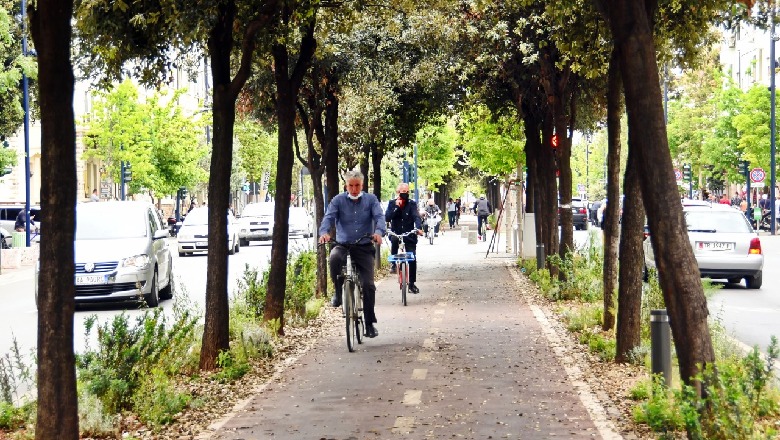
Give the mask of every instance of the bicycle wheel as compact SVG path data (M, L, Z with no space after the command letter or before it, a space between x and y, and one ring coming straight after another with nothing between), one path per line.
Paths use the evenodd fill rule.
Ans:
M343 286L343 299L342 303L344 308L346 332L347 347L350 353L354 351L352 330L354 309L354 284L352 280L345 280Z
M355 339L359 345L363 343L362 339L365 331L363 319L361 313L362 307L362 289L359 284L356 286L354 298L355 304L354 309L353 319L354 325Z
M405 307L407 304L408 280L408 262L402 262L399 266L399 272L401 279L400 283L402 303Z
M429 242L432 246L434 238L435 234L434 232L430 232L429 235Z

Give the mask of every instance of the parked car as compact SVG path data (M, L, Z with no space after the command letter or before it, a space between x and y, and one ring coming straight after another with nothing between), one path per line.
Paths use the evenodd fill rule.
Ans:
M760 240L745 216L738 210L726 205L714 204L710 206L685 206L683 210L690 242L702 277L717 279L725 279L730 283L739 283L744 278L748 289L759 289L762 284L762 273L764 261ZM651 243L652 232L644 242L645 273L649 268L655 268L655 259Z
M112 201L100 203L79 203L76 208L76 227L74 243L75 275L75 301L79 303L137 300L142 298L150 308L157 306L160 299L172 298L172 260L167 240L168 232L151 203L128 201ZM39 264L34 271L36 304L38 299Z
M238 234L241 245L245 246L249 245L249 241L270 240L272 237L274 222L274 202L260 202L247 204L242 211L239 221L239 230Z
M586 230L588 227L588 211L586 202L579 198L572 198L572 201L570 209L572 210L573 220L573 225L576 230ZM558 219L558 224L561 225L561 221L560 212L561 208L559 205L558 212L559 212Z
M305 237L313 237L315 228L314 223L314 219L307 209L302 207L290 207L289 214L289 236L295 236L299 235Z
M182 257L197 252L207 252L209 246L208 233L208 206L196 207L188 213L177 233L178 249L179 256ZM240 250L240 242L238 234L238 226L237 221L232 214L228 211L227 216L228 251L231 256Z

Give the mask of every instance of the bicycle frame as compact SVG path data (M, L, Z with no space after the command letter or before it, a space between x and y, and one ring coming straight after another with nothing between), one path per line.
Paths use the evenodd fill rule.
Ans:
M399 241L398 253L389 256L388 259L391 263L396 263L399 283L399 287L401 292L402 305L407 306L407 295L409 280L409 262L414 261L416 258L413 252L406 252L405 245L403 238L409 235L416 234L417 230L416 229L403 234L398 234L388 231L388 235L396 237Z

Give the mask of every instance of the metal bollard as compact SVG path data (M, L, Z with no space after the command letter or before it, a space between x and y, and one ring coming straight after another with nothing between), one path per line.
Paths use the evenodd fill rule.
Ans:
M650 311L651 341L651 371L653 375L662 373L665 386L671 385L671 335L668 315L666 309L656 309Z
M542 243L537 243L536 249L537 265L537 269L540 270L544 268L545 264L545 258L546 260L545 253L544 244Z

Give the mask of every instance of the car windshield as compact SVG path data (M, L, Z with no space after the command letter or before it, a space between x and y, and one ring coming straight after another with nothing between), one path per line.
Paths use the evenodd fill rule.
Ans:
M145 237L147 233L147 223L144 210L126 208L117 206L113 207L110 212L104 209L94 209L94 204L88 204L92 206L79 207L77 210L75 240L113 239L136 238Z
M184 225L208 225L208 209L205 207L193 209L190 213L188 213L184 221Z
M751 233L752 229L748 223L744 215L737 211L716 211L707 209L701 210L690 210L685 212L685 215L688 231L693 232L743 233Z
M272 215L274 207L273 203L252 203L245 206L242 212L243 217L253 216L268 215Z

